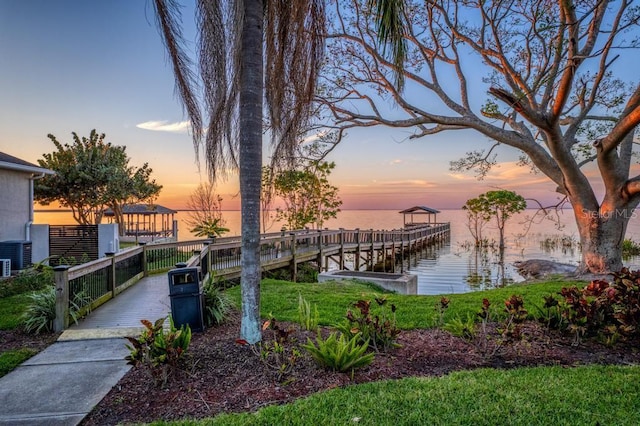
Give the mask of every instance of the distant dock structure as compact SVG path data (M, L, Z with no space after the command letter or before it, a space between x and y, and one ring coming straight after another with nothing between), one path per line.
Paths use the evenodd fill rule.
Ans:
M174 216L179 212L163 206L155 204L128 204L123 207L123 231L125 237L129 237L136 242L143 241L154 241L158 239L163 239L172 238L177 240L177 221ZM104 216L109 219L110 223L115 222L115 215L112 209L108 209L104 211Z
M389 230L359 229L330 229L284 231L280 233L262 234L261 239L260 256L263 271L285 268L291 269L291 280L296 280L298 264L308 262L315 262L319 272L337 269L339 270L402 273L410 269L422 255L423 251L436 249L450 239L450 224L446 222L437 222L437 210L423 206L417 206L399 212L404 215L404 228ZM241 269L240 248L241 250L241 237L219 237L202 249L201 259L196 263L203 267L203 271L214 270L217 277L232 278L239 277Z
M416 206L400 211L399 213L403 214L404 229L409 229L418 227L433 226L438 224L437 219L437 215L441 211L425 206Z

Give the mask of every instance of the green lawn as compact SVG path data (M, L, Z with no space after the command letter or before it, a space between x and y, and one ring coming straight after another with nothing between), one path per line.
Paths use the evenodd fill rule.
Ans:
M0 298L0 330L9 330L17 328L21 322L21 316L26 309L30 300L26 293L16 295L4 298Z
M521 368L509 370L484 369L451 373L440 378L412 378L363 384L322 392L286 405L266 407L255 413L230 414L200 421L154 422L153 425L345 425L353 424L382 426L419 425L633 425L640 424L640 366L582 366L573 368L552 367Z
M12 330L18 328L22 322L21 316L28 306L29 298L25 293L0 299L0 330ZM17 366L35 354L34 350L27 348L22 348L15 350L7 351L0 353L0 377L5 375Z
M0 353L0 377L4 376L26 360L30 358L37 353L35 350L28 348L22 348L20 349L7 351Z
M318 307L321 324L330 326L343 321L350 304L362 298L369 299L383 294L380 289L361 282L337 281L323 283L309 284L272 280L263 280L261 289L261 313L264 318L271 314L277 319L283 321L298 321L298 299L300 294L306 300ZM502 315L504 310L504 301L514 294L522 295L526 307L532 315L536 313L536 306L542 306L543 296L558 292L564 286L570 285L570 283L558 281L512 286L499 289L461 294L444 295L451 300L443 318L445 322L456 317L466 318L467 314L473 315L481 309L483 297L490 300L494 315ZM389 301L397 306L396 314L398 327L402 329L431 328L437 325L439 317L435 308L440 302L441 296L409 296L393 294L385 294ZM239 307L240 305L240 287L235 287L227 290ZM581 287L585 283L576 283Z
M640 424L640 366L596 366L518 368L510 370L483 369L453 373L440 378L414 378L370 383L322 392L286 405L266 407L255 413L223 415L201 421L157 422L153 425L343 425L350 424L373 425L549 425L589 425L600 424L631 425ZM261 307L263 318L271 314L279 320L296 321L299 294L318 307L322 324L331 325L342 321L350 303L362 298L370 299L382 294L380 290L359 282L334 282L319 284L298 284L266 279L262 284ZM558 292L562 287L574 285L581 287L586 283L553 281L464 294L447 295L450 301L444 320L475 314L481 307L483 297L490 300L494 314L501 314L504 309L504 301L514 294L521 295L530 314L535 316L544 296ZM437 327L438 316L435 307L443 296L407 296L387 294L389 301L397 306L398 327L405 329ZM228 290L239 306L240 298L239 287Z
M640 366L595 366L518 368L510 370L483 369L459 372L436 378L412 378L363 384L322 392L286 405L265 407L257 412L226 415L199 421L157 422L153 425L344 425L349 424L372 425L549 425L631 425L640 424ZM263 318L271 315L282 321L298 321L298 295L317 306L322 325L332 325L343 321L350 304L360 299L370 299L383 294L381 290L361 282L334 282L319 284L299 284L274 280L263 280L261 295L261 307ZM505 300L514 294L522 295L529 313L535 314L545 295L556 293L564 286L575 284L580 287L585 284L553 281L472 293L447 295L451 299L443 321L476 313L481 307L483 297L490 300L495 315L502 314ZM435 327L438 322L437 306L442 296L410 296L384 294L397 308L398 326L403 329ZM10 329L19 325L19 316L26 306L27 296L19 295L0 300L0 329ZM0 353L0 375L30 356L26 350ZM235 287L227 291L240 306L240 288Z

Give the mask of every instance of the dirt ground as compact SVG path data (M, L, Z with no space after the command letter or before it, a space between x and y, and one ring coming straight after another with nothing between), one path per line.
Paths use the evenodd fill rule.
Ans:
M0 330L0 353L10 350L17 350L23 348L30 349L36 352L39 352L56 341L60 334L47 333L36 335L25 333L18 329L14 330Z

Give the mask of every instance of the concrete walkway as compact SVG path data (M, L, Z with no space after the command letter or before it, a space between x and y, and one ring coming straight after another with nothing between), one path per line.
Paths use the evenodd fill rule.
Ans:
M64 332L56 342L0 379L0 425L77 425L125 374L130 368L123 359L128 353L125 336L137 336L142 329L140 319L154 320L169 315L170 303L167 276L163 274L145 278L132 287L90 314L87 318Z

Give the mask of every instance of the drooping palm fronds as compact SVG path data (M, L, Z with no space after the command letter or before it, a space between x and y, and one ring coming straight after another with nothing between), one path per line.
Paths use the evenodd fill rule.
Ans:
M405 18L405 0L368 0L368 6L375 11L375 16L376 26L378 33L378 40L382 47L382 54L385 55L387 46L391 46L391 52L390 57L395 66L394 74L396 87L400 90L404 87L404 73L400 71L404 69L404 64L407 53L407 44L404 37L407 24Z
M200 134L197 130L202 128L202 123L200 110L194 89L197 85L197 81L196 76L192 68L192 62L184 48L185 42L180 24L181 22L181 8L178 0L156 0L154 4L156 11L156 17L157 23L161 36L166 47L173 67L176 85L176 91L191 121L192 129L194 129L194 139L196 154L198 151Z
M298 136L309 117L319 69L322 64L324 25L324 4L322 0L291 1L281 0L259 0L196 0L196 20L198 28L198 73L202 86L195 84L192 63L188 61L183 38L177 23L180 17L179 5L173 0L154 0L158 22L173 65L178 93L191 120L196 154L204 140L207 171L212 181L233 168L239 168L242 217L242 310L241 337L251 344L261 339L259 324L260 264L259 253L260 213L260 195L262 160L263 107L265 98L276 158L283 158L294 153Z
M238 167L238 130L243 2L239 0L220 1L200 0L196 2L196 20L198 32L198 45L197 80L193 62L189 59L179 23L181 19L180 6L175 0L155 0L156 14L175 74L177 92L191 121L196 155L203 144L208 174L213 180ZM264 7L264 91L267 116L265 122L271 132L273 147L273 159L277 163L293 158L299 140L309 121L319 73L324 55L325 11L323 0L268 0Z
M267 0L265 10L265 91L269 122L274 150L273 157L273 164L290 164L295 154L301 135L307 128L311 113L313 99L316 93L316 85L324 55L325 13L324 0Z

